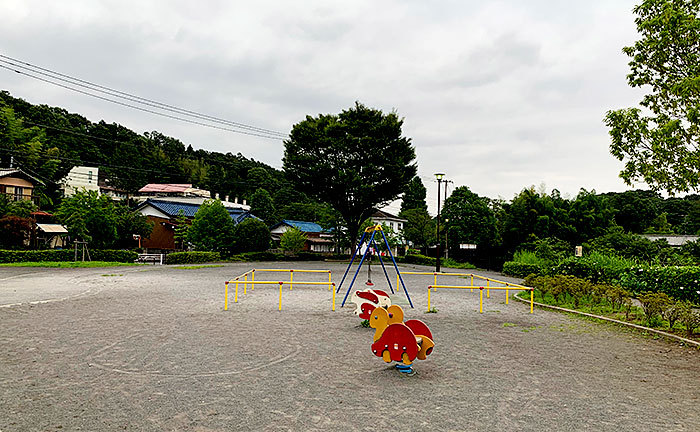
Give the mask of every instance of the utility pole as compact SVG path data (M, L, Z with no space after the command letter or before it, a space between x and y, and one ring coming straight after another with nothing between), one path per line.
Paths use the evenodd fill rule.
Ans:
M438 190L437 205L437 231L436 236L437 240L436 263L436 272L441 272L440 265L440 255L441 257L440 248L440 236L439 232L440 228L440 188L442 180L445 174L443 173L435 173L438 183L438 187L437 192Z
M449 254L448 249L449 249L447 239L447 225L448 219L446 219L445 224L445 228L446 232L445 236L446 240L445 255L445 259L449 258ZM444 184L444 199L446 202L447 196L447 191L448 183L454 183L450 180L443 180ZM438 239L439 237L439 230L438 232Z

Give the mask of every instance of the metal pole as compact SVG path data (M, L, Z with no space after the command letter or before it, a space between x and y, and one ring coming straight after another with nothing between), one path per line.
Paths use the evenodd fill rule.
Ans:
M440 237L439 233L440 229L440 188L442 177L438 175L437 181L438 179L438 188L437 193L438 191L437 202L437 231L436 235L437 239L436 260L436 272L441 272L440 261Z

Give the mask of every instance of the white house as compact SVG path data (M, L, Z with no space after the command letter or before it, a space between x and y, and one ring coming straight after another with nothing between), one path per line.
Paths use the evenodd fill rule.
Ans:
M83 189L88 191L93 190L100 194L100 189L98 181L99 168L95 167L81 166L74 166L64 178L60 182L61 186L59 187L63 190L64 196L71 196Z

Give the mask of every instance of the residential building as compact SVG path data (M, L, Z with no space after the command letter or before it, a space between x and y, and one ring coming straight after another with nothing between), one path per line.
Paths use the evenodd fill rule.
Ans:
M200 205L207 199L221 199L223 205L228 208L239 208L245 210L250 210L250 205L249 207L244 199L241 204L236 197L233 202L229 202L229 196L221 197L217 194L213 196L211 192L203 189L195 188L190 184L148 184L139 190L136 196L133 197L136 201L141 202L151 199L162 199L175 200L179 202Z
M294 228L298 229L307 235L307 239L304 247L304 251L324 253L333 253L334 242L330 233L322 228L319 224L311 222L288 220L283 220L279 223L274 225L270 228L273 241L277 243L280 241L282 235L289 229Z
M32 200L35 204L39 204L38 196L35 195L35 189L37 185L45 185L42 181L18 168L0 168L0 194L6 194L9 199L14 201L25 200Z
M205 198L200 198L200 202L187 202L188 198L178 197L173 198L149 198L137 206L134 210L146 216L148 220L153 223L153 230L149 239L141 239L141 246L149 250L155 250L164 251L177 249L174 236L177 225L176 220L181 211L188 220L192 220ZM227 209L232 219L237 224L251 217L255 217L246 209L239 207L228 206Z
M376 223L389 227L393 232L394 238L398 240L398 245L392 249L392 252L395 256L400 251L403 256L407 247L403 231L407 220L381 210L377 210L372 214L371 219Z
M60 182L60 186L64 196L68 197L73 195L77 192L82 190L89 191L96 191L99 195L100 191L100 188L98 184L99 168L86 166L74 166L64 178Z

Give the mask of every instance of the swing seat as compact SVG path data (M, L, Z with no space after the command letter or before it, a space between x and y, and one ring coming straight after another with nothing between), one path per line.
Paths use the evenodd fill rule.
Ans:
M374 285L372 281L370 280L368 280L365 284L368 286L372 286Z

